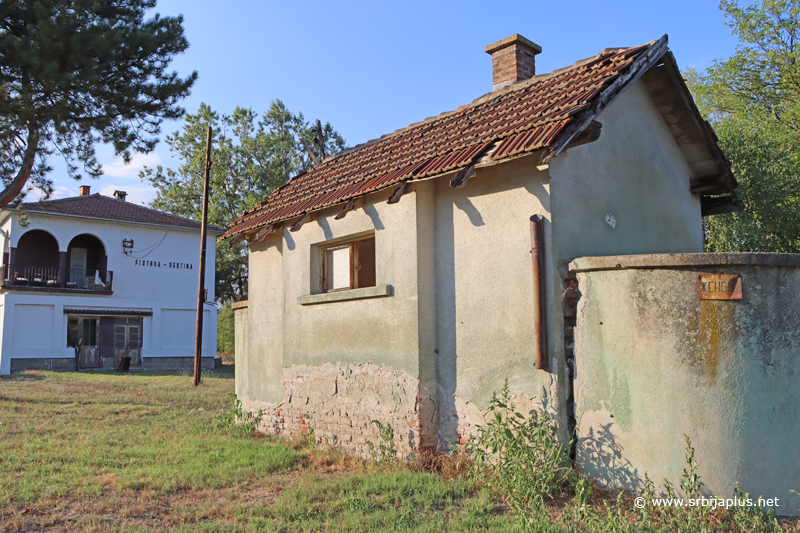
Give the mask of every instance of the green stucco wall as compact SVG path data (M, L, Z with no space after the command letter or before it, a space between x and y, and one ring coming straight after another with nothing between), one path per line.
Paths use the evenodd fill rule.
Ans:
M248 364L246 353L248 353L248 314L247 301L233 303L234 323L234 349L235 363L234 367L235 371L235 391L237 395L241 394L241 387L245 384L246 372L243 371Z
M552 196L554 254L562 258L601 255L683 252L703 252L703 237L699 196L690 194L689 180L694 175L643 83L639 80L597 118L602 124L601 136L597 141L570 149L552 160L549 170ZM606 222L606 215L611 215L615 222L614 228Z
M533 305L535 294L532 275L530 216L537 215L549 218L549 186L546 172L538 170L536 158L528 157L503 164L479 169L463 189L451 189L448 180L438 180L435 192L436 290L437 363L439 386L450 393L441 398L446 417L453 394L481 409L486 408L493 392L499 390L507 378L513 393L537 398L554 409L559 407L556 384L557 362L551 357L548 371L537 371L534 367ZM554 323L552 306L548 306L548 324ZM545 265L553 265L553 257L547 251ZM545 266L545 276L549 279L555 271ZM546 222L545 232L548 241L550 225ZM550 336L550 354L556 338ZM552 302L552 294L547 294L546 302Z
M706 494L730 498L736 482L755 497L780 498L779 515L798 515L800 498L789 491L800 488L800 458L795 449L800 437L800 304L800 254L662 254L656 255L578 258L570 266L577 271L580 293L575 341L577 372L575 383L578 430L577 460L580 467L603 483L631 489L640 488L645 471L657 483L666 478L677 486L684 466L684 434L692 440ZM744 297L740 300L699 300L698 276L702 274L741 274Z

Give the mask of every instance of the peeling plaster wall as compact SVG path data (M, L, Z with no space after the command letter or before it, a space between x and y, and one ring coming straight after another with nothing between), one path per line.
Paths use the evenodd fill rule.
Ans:
M418 427L418 437L414 445L436 445L435 388L424 383L436 383L433 272L433 233L430 229L434 202L431 183L420 183L415 191L402 197L399 203L390 205L386 201L391 191L383 191L369 196L362 207L352 211L342 220L334 220L340 206L322 212L296 232L289 232L289 225L260 242L251 244L247 335L249 348L237 384L237 393L252 404L281 405L281 417L289 421L279 431L297 434L300 420L311 423L326 435L339 435L332 430L322 430L329 424L335 427L342 411L351 420L358 416L360 427L371 435L375 427L369 427L370 408L364 407L383 393L380 387L366 386L360 389L365 403L336 400L335 405L344 407L332 411L322 397L307 396L309 403L320 402L314 416L297 406L291 391L298 386L300 376L291 372L323 372L331 364L384 369L380 372L401 372L404 380L416 379L415 394L420 393L416 423L428 425ZM391 295L376 298L325 302L303 306L297 298L319 293L319 245L374 233L376 246L376 283L392 286ZM398 435L405 434L395 426Z
M260 402L273 408L280 406L281 418L297 404L289 400L295 382L290 369L324 369L328 365L371 365L418 379L417 419L423 446L445 445L444 438L455 442L472 432L492 394L508 378L512 393L557 411L559 407L556 373L536 371L533 366L533 297L529 219L532 214L548 215L547 174L536 169L533 158L527 158L479 170L466 189L451 190L448 177L419 183L395 205L385 203L392 190L369 195L364 206L348 213L344 220L333 220L340 207L327 210L296 232L273 233L263 241L251 244L250 267L251 278L247 320L248 352L238 369L237 393L255 407ZM318 292L318 245L371 232L376 236L376 283L392 285L391 297L301 305L297 298ZM310 420L301 409L274 431L302 433L297 420ZM346 411L326 409L310 418L321 428L325 417L332 417L331 424ZM375 388L362 389L366 403L378 393ZM351 403L349 409L357 411L367 404ZM440 415L447 418L439 435ZM552 355L549 368L559 368Z
M554 260L554 275L550 281L557 321L550 323L548 330L559 341L554 348L557 360L573 365L574 290L570 288L570 280L560 278L566 274L563 262L579 256L676 252L703 252L702 220L699 197L690 193L690 179L693 173L643 82L638 80L596 119L602 124L601 136L597 141L568 149L550 162L549 170L552 217L548 245ZM559 388L562 403L571 406L568 370L563 365L559 370L559 382L568 384ZM567 416L561 409L559 424L563 440L571 438Z
M605 484L630 489L640 488L645 473L658 484L665 478L677 486L685 464L684 434L691 438L706 494L731 498L736 481L754 497L781 498L778 515L798 515L800 497L790 491L799 489L800 457L793 451L800 440L800 390L797 385L800 361L800 254L666 254L662 255L583 258L573 261L582 295L579 301L575 343L577 367L576 398L578 429L577 461L582 469ZM742 275L743 300L698 300L698 276L705 273L736 274ZM621 264L621 270L599 270Z
M321 365L293 365L283 369L284 395L280 403L263 402L248 396L243 396L243 407L252 411L263 410L263 418L258 430L268 433L307 438L312 434L317 441L340 447L349 452L367 457L374 448L376 452L381 442L375 420L384 425L390 425L394 432L394 446L403 457L413 452L431 434L425 434L426 428L436 427L430 423L436 413L432 402L434 382L424 383L407 373L369 363L357 365L325 363Z

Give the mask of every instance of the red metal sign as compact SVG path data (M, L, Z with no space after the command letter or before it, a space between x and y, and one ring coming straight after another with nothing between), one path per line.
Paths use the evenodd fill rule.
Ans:
M699 300L737 300L742 299L742 286L741 275L713 274L701 274L699 277Z

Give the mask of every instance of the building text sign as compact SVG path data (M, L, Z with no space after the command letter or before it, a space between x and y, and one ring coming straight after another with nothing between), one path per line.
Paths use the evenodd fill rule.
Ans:
M741 275L715 274L701 274L699 277L699 300L735 300L742 299L742 286Z
M158 260L152 260L136 259L134 265L144 267L154 267L159 268L161 267L175 269L193 269L193 263L169 262L162 262Z

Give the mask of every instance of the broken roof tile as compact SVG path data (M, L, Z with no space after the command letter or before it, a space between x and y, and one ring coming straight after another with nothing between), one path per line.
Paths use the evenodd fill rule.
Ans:
M410 126L325 159L321 164L294 178L275 190L262 202L235 221L220 240L346 201L409 179L417 179L454 170L470 165L495 143L499 144L490 157L499 159L548 147L574 119L575 114L587 108L600 93L636 61L653 43L636 47L605 50L595 57L580 61L569 67L513 84L500 91L482 97L470 104Z

